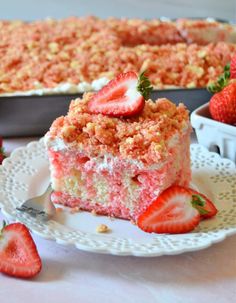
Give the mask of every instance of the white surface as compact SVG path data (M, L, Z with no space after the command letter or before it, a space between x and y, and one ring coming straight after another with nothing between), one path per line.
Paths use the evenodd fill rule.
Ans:
M6 1L0 0L0 18L9 19L21 19L30 20L48 17L48 16L60 18L72 15L82 16L85 15L96 15L102 17L114 16L119 17L130 17L153 18L163 16L175 18L178 17L212 17L225 18L231 20L235 20L236 15L235 11L236 7L236 2L233 0L222 1L216 0L157 0L112 0L114 1L106 0L42 0L38 2L35 0L10 0Z
M37 303L48 302L52 303L77 302L85 303L104 302L114 303L123 301L129 303L204 303L231 303L235 301L236 295L236 236L232 236L222 242L204 250L175 256L168 256L153 258L121 257L82 252L72 247L62 246L34 235L35 241L43 262L43 269L40 275L33 281L24 281L10 278L0 274L0 300L9 303L25 303L32 302ZM8 153L15 148L33 140L33 138L26 139L9 139L4 141Z
M191 150L192 183L201 192L207 195L215 204L219 212L215 218L202 221L198 227L191 233L175 235L161 235L144 233L128 221L116 219L112 220L103 216L94 216L86 212L81 212L71 215L69 211L64 211L45 223L25 213L20 213L15 209L29 198L42 194L47 187L50 178L47 155L42 140L30 143L26 148L20 148L12 153L11 157L5 160L0 170L0 206L3 214L8 218L24 223L36 234L46 239L52 239L61 244L70 244L86 251L120 255L130 255L147 257L154 256L179 254L184 252L197 250L208 247L212 244L223 240L227 236L236 233L236 201L232 201L232 197L235 193L236 175L236 168L234 163L225 159L221 159L219 155L209 152L198 144L192 144ZM100 224L105 224L111 229L111 233L103 234L96 233L96 227Z
M191 113L191 124L195 129L198 140L200 144L204 146L209 150L213 150L217 148L219 149L219 152L222 157L227 158L236 163L236 126L234 126L219 122L209 118L209 103L203 105Z

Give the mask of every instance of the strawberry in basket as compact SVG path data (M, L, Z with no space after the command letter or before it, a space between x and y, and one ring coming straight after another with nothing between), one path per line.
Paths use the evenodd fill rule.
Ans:
M224 69L224 73L219 77L217 82L212 84L208 86L208 90L214 94L210 100L209 106L209 110L211 115L214 120L228 124L235 125L236 123L236 54L232 59L230 64L227 64Z

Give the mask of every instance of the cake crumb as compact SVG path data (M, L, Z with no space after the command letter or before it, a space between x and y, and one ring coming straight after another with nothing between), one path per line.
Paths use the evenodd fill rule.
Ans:
M81 210L80 209L77 205L77 207L73 207L70 211L71 214L77 213Z
M107 225L103 224L101 224L96 227L96 232L101 233L106 233L110 230Z
M136 222L134 220L130 220L131 224L136 225Z
M95 210L93 209L91 212L91 213L93 216L97 216L97 214Z
M56 213L61 213L63 210L63 208L59 207L56 208Z

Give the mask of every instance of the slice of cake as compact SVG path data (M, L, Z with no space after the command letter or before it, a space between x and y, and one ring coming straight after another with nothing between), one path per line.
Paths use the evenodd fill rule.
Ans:
M184 40L188 43L196 43L200 45L205 45L209 43L216 43L222 41L222 42L235 43L236 41L236 29L234 25L227 23L223 23L215 21L217 20L211 19L206 20L200 19L193 20L189 19L178 19L176 23L176 27L178 28L180 34Z
M159 99L154 102L150 100L146 101L135 87L142 91L147 82L145 78L140 82L134 72L128 72L113 80L98 93L85 93L82 99L76 99L71 102L68 114L55 120L45 138L45 142L50 162L51 180L54 191L52 198L53 202L72 207L78 207L83 210L92 211L101 214L137 221L139 216L162 191L174 184L188 186L190 179L190 153L189 149L191 127L189 121L188 112L183 104L177 106L167 99Z

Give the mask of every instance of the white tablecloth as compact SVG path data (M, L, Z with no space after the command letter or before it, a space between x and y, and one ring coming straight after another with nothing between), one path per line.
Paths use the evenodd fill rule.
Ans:
M220 243L216 244L211 247L197 252L187 253L181 255L150 258L126 257L120 257L82 252L72 247L62 246L34 235L35 242L43 262L42 272L33 280L27 281L8 277L0 274L0 302L13 303L25 303L29 302L40 303L44 302L57 303L75 302L82 303L106 302L111 303L115 302L138 303L215 303L236 302L236 236L232 236ZM18 146L24 145L35 138L28 138L24 139L10 139L3 142L8 153ZM4 218L0 213L0 219Z

